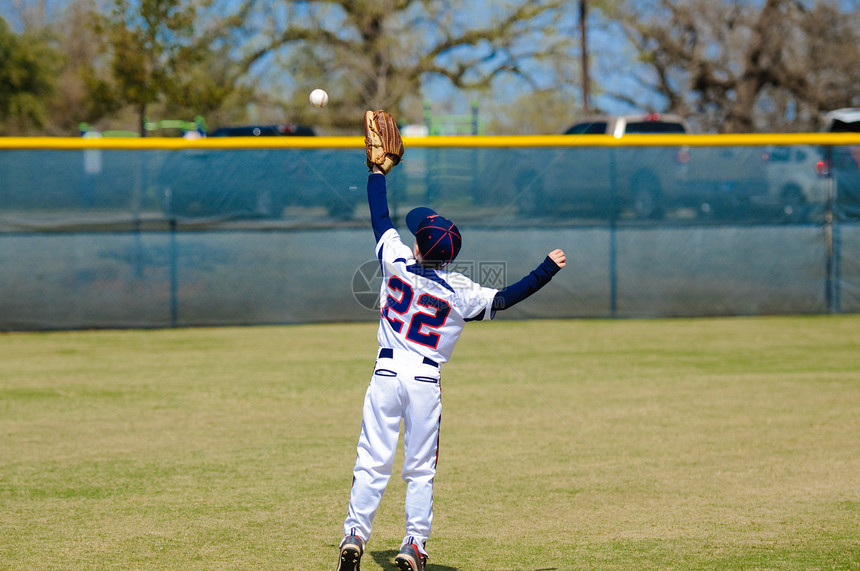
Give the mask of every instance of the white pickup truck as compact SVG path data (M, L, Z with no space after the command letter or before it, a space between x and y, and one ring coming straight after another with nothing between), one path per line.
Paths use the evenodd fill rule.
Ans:
M522 212L532 215L552 209L589 211L602 218L607 216L657 220L673 209L685 207L707 216L730 215L746 208L752 197L766 188L760 150L750 147L626 146L617 147L585 146L530 149L524 152L535 155L519 159L536 166L520 174L518 203ZM640 115L588 117L569 127L564 134L585 139L591 135L610 135L620 139L632 134L688 134L692 131L686 121L677 115L649 113Z

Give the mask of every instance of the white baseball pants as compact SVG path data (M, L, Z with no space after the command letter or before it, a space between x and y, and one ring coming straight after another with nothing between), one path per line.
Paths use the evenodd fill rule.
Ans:
M370 538L373 520L391 475L402 419L404 427L404 447L405 455L402 476L407 485L405 502L406 530L405 543L411 538L424 553L424 544L430 536L433 504L433 485L436 469L441 411L440 368L421 362L423 358L411 352L395 351L393 358L379 358L364 399L362 427L358 444L347 518L344 523L344 535L357 535L366 541Z

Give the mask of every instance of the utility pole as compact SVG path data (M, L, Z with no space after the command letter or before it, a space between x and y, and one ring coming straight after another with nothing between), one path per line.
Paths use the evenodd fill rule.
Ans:
M586 29L587 9L587 0L580 0L579 5L579 23L581 42L581 74L583 114L590 113L589 67Z

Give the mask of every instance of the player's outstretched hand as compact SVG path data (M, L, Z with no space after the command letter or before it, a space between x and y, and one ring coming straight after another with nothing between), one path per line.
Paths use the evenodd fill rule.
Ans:
M563 268L566 264L566 256L562 249L556 249L548 253L548 255L552 261L553 260L559 268Z

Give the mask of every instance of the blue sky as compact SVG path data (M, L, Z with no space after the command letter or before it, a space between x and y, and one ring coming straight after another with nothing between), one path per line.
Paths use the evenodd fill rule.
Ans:
M635 61L635 55L623 39L623 34L619 28L603 20L597 11L591 10L589 14L589 44L592 82L611 90L623 91L642 101L641 109L635 109L606 95L592 94L592 107L597 107L612 113L624 113L638 110L661 109L662 102L641 88L632 78L631 62ZM430 80L427 84L428 95L431 100L449 102L450 109L445 112L464 113L469 111L474 94L456 92L444 80ZM469 22L491 17L496 4L482 0L465 0ZM15 17L20 0L0 0L0 12L15 29L20 29L20 19ZM69 2L58 0L22 0L30 6L44 6L49 18L59 13ZM578 17L578 2L569 2L570 10L565 15L563 25L566 29L575 30ZM503 89L494 94L494 103L500 103L513 99L520 93L507 89ZM570 65L578 71L580 65L578 57L572 57ZM223 8L236 0L224 0ZM850 4L856 4L856 0L845 0ZM551 87L547 78L547 86Z

